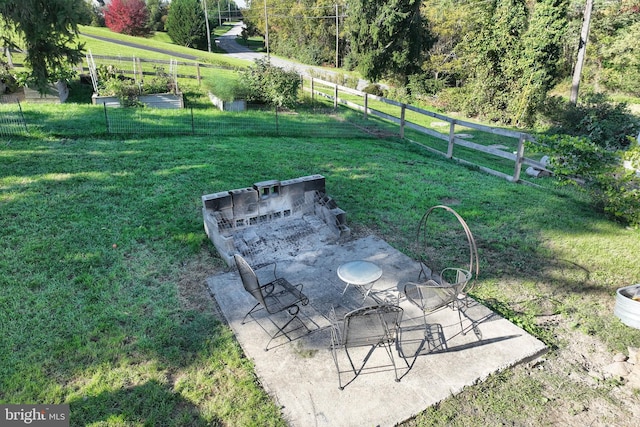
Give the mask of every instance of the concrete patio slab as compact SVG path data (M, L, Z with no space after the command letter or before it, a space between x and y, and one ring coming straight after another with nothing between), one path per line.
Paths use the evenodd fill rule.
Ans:
M403 299L398 300L398 287L405 282L417 279L420 265L375 236L327 245L296 254L277 263L277 273L294 284L302 283L311 303L301 308L302 320L312 332L308 333L299 323L292 322L290 340L280 337L271 342L269 350L264 351L269 338L265 331L274 329L266 317L241 324L243 318L255 303L243 287L237 270L207 278L207 284L246 354L255 364L255 371L263 386L281 408L283 416L291 426L357 426L368 425L393 426L418 414L427 408L496 372L539 356L547 350L543 343L480 304L473 302L464 311L462 331L457 312L444 308L427 316L430 334L425 334L425 326L420 310ZM328 314L333 306L338 316L363 305L372 305L382 301L398 303L404 310L395 358L401 382L396 382L390 360L383 349L377 349L367 363L368 369L356 377L343 376L344 390L339 390L337 371L329 349L330 339ZM383 273L366 300L356 287L351 286L342 294L345 285L335 273L340 264L353 260L365 260L373 262L382 268ZM257 271L259 276L271 272L264 268ZM348 366L340 361L341 368Z

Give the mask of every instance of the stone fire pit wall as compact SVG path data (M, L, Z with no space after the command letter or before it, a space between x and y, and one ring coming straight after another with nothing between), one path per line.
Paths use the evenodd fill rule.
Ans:
M324 232L328 231L336 240L349 235L350 231L346 224L346 213L325 193L325 177L321 175L311 175L283 181L273 180L255 183L253 187L230 190L202 196L204 227L207 235L228 265L234 265L233 254L238 253L245 255L246 247L238 248L239 235L251 234L255 240L278 240L277 230L296 220L311 216L321 219L326 225ZM261 236L261 230L276 230L276 235ZM300 237L305 237L303 232Z

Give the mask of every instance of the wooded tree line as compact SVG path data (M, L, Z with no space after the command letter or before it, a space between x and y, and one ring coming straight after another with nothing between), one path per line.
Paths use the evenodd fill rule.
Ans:
M552 87L570 77L576 61L585 6L585 0L265 0L249 0L245 21L254 33L266 35L268 22L269 48L273 53L291 57L310 64L338 65L347 69L358 69L364 77L373 81L388 80L402 88L402 94L415 98L436 95L444 107L510 124L531 125ZM640 0L595 0L582 81L598 90L620 92L634 96L640 95Z
M545 107L549 92L560 82L567 81L575 65L586 0L249 0L244 15L249 32L266 35L271 52L313 64L332 64L348 70L357 69L370 81L389 81L395 89L394 97L410 101L427 97L445 109L512 125L531 126ZM0 12L6 35L9 28L23 34L28 53L27 62L34 65L35 79L42 83L51 78L67 59L79 55L73 45L78 23L89 23L87 5L103 9L108 22L133 32L132 17L137 16L139 31L165 28L176 44L207 49L204 7L208 10L209 23L215 25L222 11L237 7L231 0L150 0L112 0L108 2L88 0L0 0ZM640 0L595 0L585 65L582 81L598 90L640 96ZM11 46L11 40L5 40L4 45Z

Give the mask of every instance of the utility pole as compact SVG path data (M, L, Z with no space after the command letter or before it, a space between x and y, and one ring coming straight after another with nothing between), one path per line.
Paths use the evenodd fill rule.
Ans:
M207 34L208 50L209 53L211 53L211 35L209 23L207 5L206 0L203 0L203 4L205 17L205 21Z
M270 63L269 41L268 24L268 23L267 0L264 0L264 4L265 22L265 42L267 57L267 62Z
M580 39L577 58L573 76L570 98L570 103L574 105L577 104L579 88L581 78L581 74L586 53L587 42L589 33L591 14L593 7L593 0L586 0L583 23Z
M335 6L336 24L336 53L335 64L336 70L339 66L339 22L338 9L338 5L336 2Z
M220 7L220 1L218 0L218 14L219 22L219 26L222 26L221 16Z

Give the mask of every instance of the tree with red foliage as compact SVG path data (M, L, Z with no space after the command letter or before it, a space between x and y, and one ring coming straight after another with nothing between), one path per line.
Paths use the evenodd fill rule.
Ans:
M115 32L135 36L145 35L149 33L148 25L149 12L144 0L112 0L106 8L104 14L106 26Z

